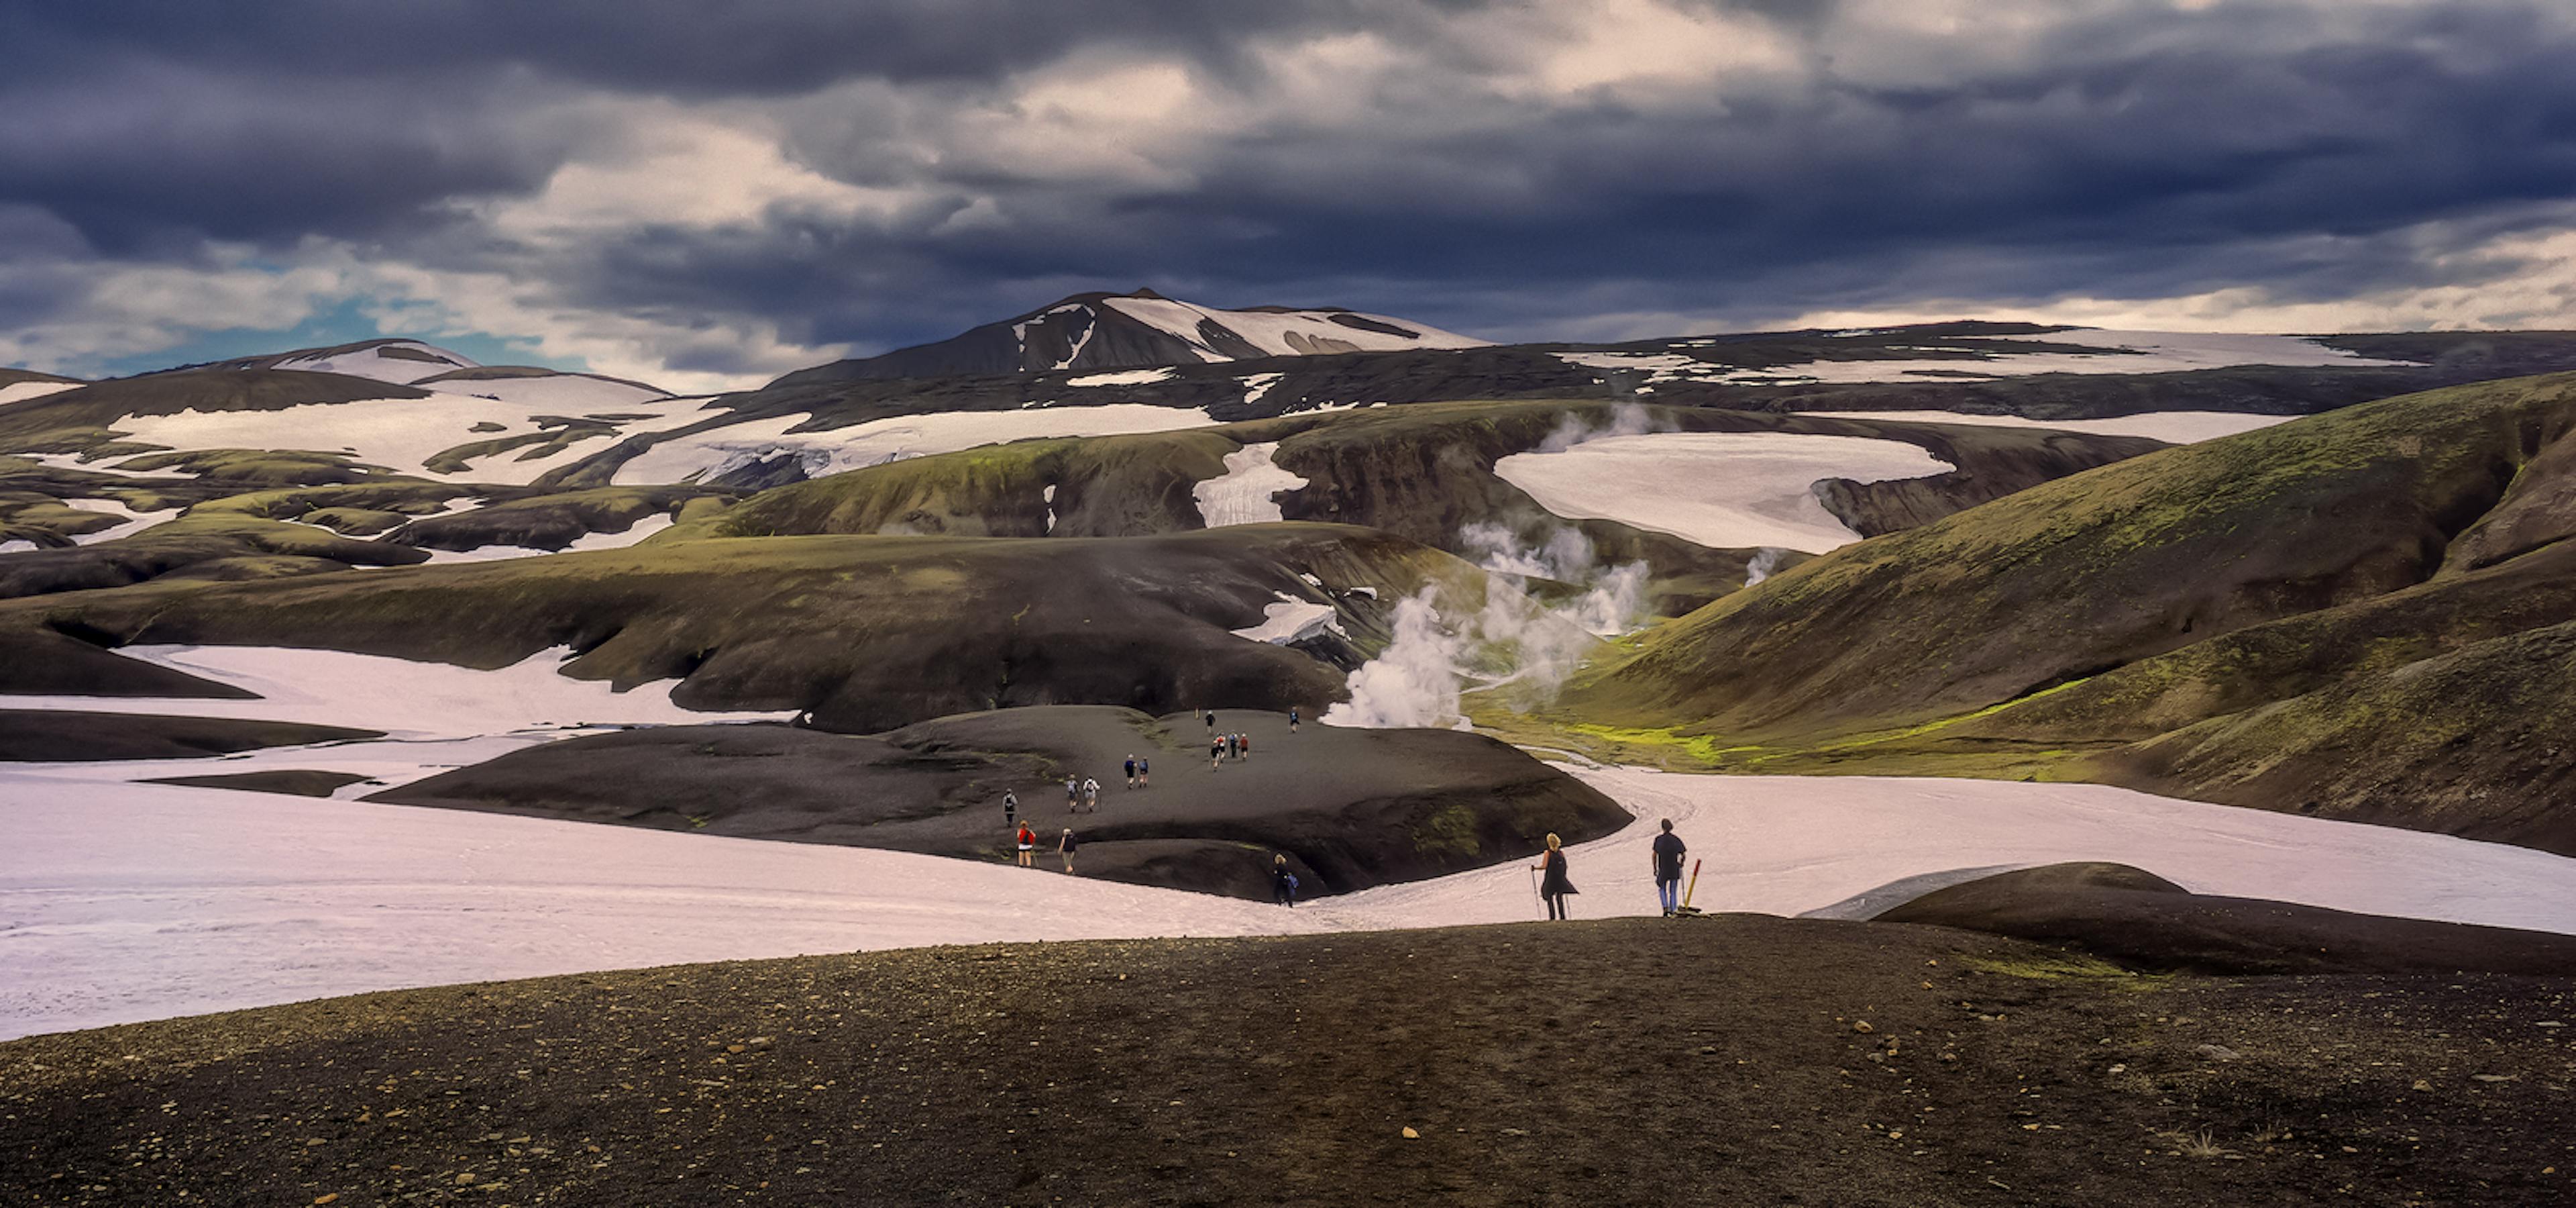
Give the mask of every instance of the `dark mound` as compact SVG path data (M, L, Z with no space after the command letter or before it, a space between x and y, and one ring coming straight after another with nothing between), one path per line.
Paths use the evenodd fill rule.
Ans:
M692 499L707 498L720 501L733 497L731 493L690 487L603 487L507 500L467 511L412 520L385 536L386 541L430 549L468 550L488 545L507 545L558 551L590 533L621 533L648 517L675 514Z
M382 732L330 726L260 720L131 714L62 710L0 709L0 761L92 761L190 758L264 748L382 737Z
M1202 722L1103 707L1021 708L942 719L867 738L772 725L676 727L583 738L539 746L375 795L372 800L1004 860L1011 856L1000 800L1010 790L1050 848L1068 825L1082 840L1076 868L1086 876L1267 899L1272 853L1288 854L1306 893L1338 892L1453 872L1535 852L1551 830L1574 842L1609 834L1631 821L1618 804L1553 768L1489 737L1443 730L1354 730L1310 725L1291 736L1284 714L1219 710L1220 729L1251 735L1252 756L1211 771ZM1098 780L1104 788L1098 812L1069 813L1062 784L1065 775ZM1122 764L1140 754L1154 771L1148 788L1126 789Z
M2010 872L1944 888L1875 916L1877 921L1934 924L2046 942L2067 943L2127 967L2226 974L2467 973L2576 977L2576 936L2351 913L2291 903L2193 894L2137 868L2105 863L2068 863Z
M1940 929L1727 916L1281 938L987 946L675 968L388 993L0 1044L0 1201L31 1204L376 1203L1647 1204L1942 1205L2552 1203L2566 1199L2575 1116L2558 1029L2576 984L2566 979L2442 978L2157 979L2134 977L2015 941Z
M279 769L259 772L187 776L149 779L146 783L163 784L285 794L321 798L328 797L339 788L369 780L365 775L312 769Z
M0 631L55 628L110 646L139 642L320 647L493 669L560 645L579 652L567 672L624 686L678 676L674 699L687 708L809 711L819 727L864 734L959 712L1034 704L1118 704L1159 714L1197 706L1314 707L1340 698L1364 644L1386 641L1391 603L1434 581L1471 607L1483 600L1483 577L1454 558L1372 531L1325 525L1262 525L1160 537L1097 541L850 537L655 542L633 549L239 583L146 585L129 591L63 593L0 604ZM1348 638L1327 633L1296 648L1242 639L1230 631L1259 625L1281 595L1334 606ZM392 543L353 543L417 559L420 552ZM275 524L331 542L347 540L315 529Z
M159 665L116 655L81 637L54 627L0 625L0 693L113 697L178 697L208 699L256 699L256 694Z

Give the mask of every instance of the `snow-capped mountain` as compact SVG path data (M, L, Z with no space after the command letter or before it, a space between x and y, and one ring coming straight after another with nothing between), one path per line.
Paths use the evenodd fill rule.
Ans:
M1406 320L1336 308L1257 307L1227 310L1174 300L1142 288L1130 294L1084 293L1007 320L977 327L946 340L798 371L773 384L798 385L834 381L1094 369L1113 370L1325 354L1484 347L1487 342Z
M203 367L214 369L266 369L337 374L518 404L572 407L614 406L672 397L668 392L645 383L601 375L524 365L487 366L452 350L411 339L390 338L241 358Z

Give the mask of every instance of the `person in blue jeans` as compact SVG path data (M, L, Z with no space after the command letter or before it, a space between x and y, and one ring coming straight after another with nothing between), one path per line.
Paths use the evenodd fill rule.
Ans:
M1661 821L1661 832L1652 843L1653 873L1662 913L1666 917L1678 916L1683 860L1687 847L1674 832L1674 824L1669 818Z

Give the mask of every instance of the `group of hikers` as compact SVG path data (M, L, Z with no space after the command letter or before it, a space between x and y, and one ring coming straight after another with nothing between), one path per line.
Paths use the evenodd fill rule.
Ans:
M1664 917L1676 917L1686 912L1682 900L1682 868L1687 846L1674 832L1674 822L1665 818L1651 846L1652 871L1660 907ZM1567 899L1579 892L1571 882L1561 836L1549 832L1539 862L1531 867L1535 889L1551 922L1570 919ZM1209 733L1212 771L1227 758L1249 759L1250 737L1242 732L1219 733L1214 710L1197 710ZM1006 826L1013 828L1018 866L1033 867L1040 835L1021 817L1015 792L1005 791L1003 802ZM1098 812L1101 786L1095 779L1066 776L1068 813ZM1284 854L1276 854L1271 871L1275 903L1294 909L1300 883ZM1122 765L1127 789L1150 788L1150 760L1129 754ZM1071 827L1062 828L1055 850L1062 859L1064 872L1071 873L1079 839ZM1292 735L1302 719L1294 707L1287 714Z
M1211 770L1218 770L1226 759L1243 760L1248 759L1251 751L1251 736L1243 732L1218 732L1217 714L1212 710L1200 710L1201 716L1208 729ZM1288 713L1289 731L1292 735L1298 732L1301 721L1300 711L1292 706Z
M1020 817L1020 805L1015 791L1006 791L1002 802L1006 825L1012 832L1019 867L1033 867L1040 837L1030 822ZM1241 732L1217 733L1217 713L1205 709L1196 711L1209 729L1212 771L1226 758L1249 759L1251 736ZM1067 775L1064 781L1069 813L1098 813L1102 787L1096 779ZM1150 789L1150 758L1130 753L1121 767L1128 790ZM1064 872L1073 873L1073 858L1080 842L1072 827L1062 827L1055 850L1062 858ZM1282 901L1292 905L1296 878L1285 872L1283 863L1279 876L1286 878L1280 891ZM1292 706L1287 715L1291 734L1298 732L1302 720L1300 710Z

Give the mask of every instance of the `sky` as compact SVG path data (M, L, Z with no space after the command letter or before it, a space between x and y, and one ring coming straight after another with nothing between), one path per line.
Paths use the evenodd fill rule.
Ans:
M2576 326L2576 5L2562 0L1472 0L740 0L408 0L29 0L0 11L0 363L88 376L380 335L417 335L478 356L598 370L687 390L744 387L796 368L938 338L1084 290L1146 287L1211 305L1346 305L1501 341L1609 339L1978 316L2186 330L2298 331Z

